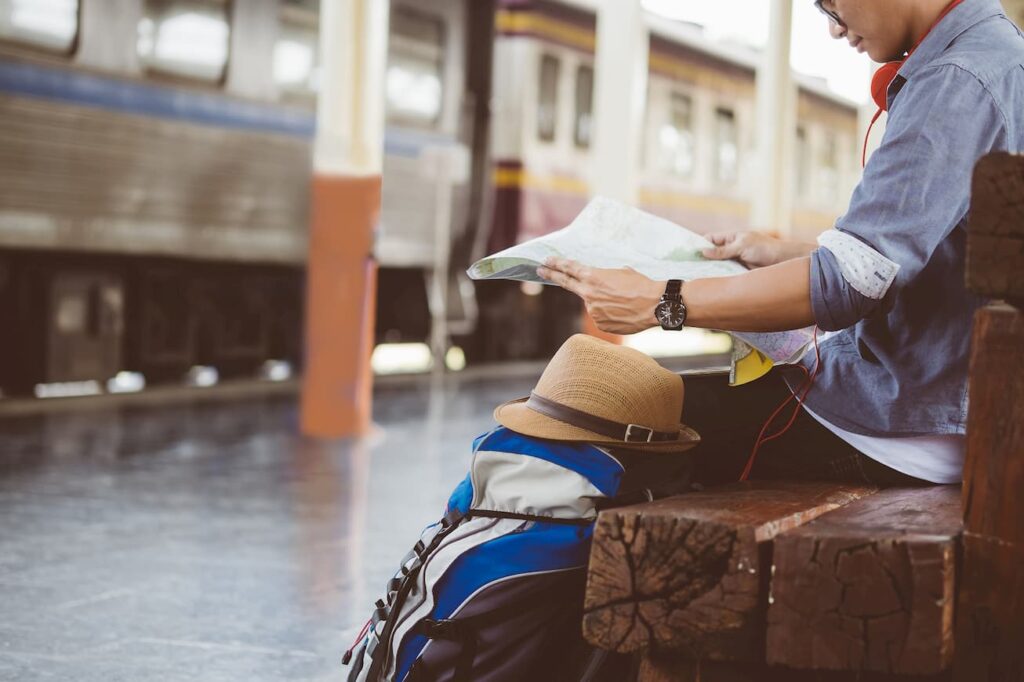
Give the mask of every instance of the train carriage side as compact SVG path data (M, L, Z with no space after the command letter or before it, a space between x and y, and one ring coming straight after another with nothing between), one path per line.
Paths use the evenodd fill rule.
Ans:
M593 64L596 24L594 15L573 6L543 1L504 0L497 5L492 137L494 208L487 251L492 252L568 225L587 200L590 133L593 119ZM697 26L652 21L647 109L637 190L640 207L700 232L749 228L756 171L755 88L756 53L744 47L712 44ZM857 123L857 108L804 77L798 88L793 233L806 239L829 227L842 210L859 173L848 151ZM476 351L487 359L542 357L579 326L579 305L558 289L482 282L477 288L482 304Z
M711 44L696 27L681 25L670 33L652 32L647 120L639 193L641 206L698 232L749 229L756 168L755 52L738 46ZM817 79L796 75L796 113L792 173L793 200L790 225L775 228L809 240L830 227L846 207L846 202L861 174L855 150L859 111L854 104L831 92Z
M1 6L0 74L0 329L4 329L0 369L0 391L23 394L48 386L58 391L94 392L125 370L142 374L149 383L180 380L196 367L209 367L193 377L250 376L271 364L275 376L301 365L303 296L318 58L319 1L315 0L128 0L117 5L73 1L51 5L20 25L11 4ZM384 164L387 177L377 255L382 262L381 341L388 333L389 305L401 300L400 334L409 335L409 321L430 319L423 293L425 243L432 248L434 187L421 157L423 150L458 147L464 135L465 5L459 1L394 2ZM451 208L453 241L471 240L467 185L455 191ZM387 296L403 285L414 280L419 297ZM465 317L472 298L454 297Z
M6 334L0 369L3 391L26 394L39 384L98 385L125 370L141 372L149 381L180 377L195 365L216 366L222 374L249 374L271 358L300 362L302 267L305 258L311 135L314 129L311 91L285 106L280 100L291 86L312 80L316 25L282 41L276 28L291 15L316 13L312 2L229 3L223 0L137 1L105 3L53 3L25 19L8 3L0 37L0 128L4 137L0 159L0 256L4 273L0 301ZM273 55L292 54L281 80L267 80L283 66Z
M648 104L638 192L640 205L645 209L698 232L748 228L755 158L753 153L754 69L750 66L711 52L699 36L685 42L651 32Z
M490 148L491 180L493 196L487 235L475 254L480 256L550 232L568 224L585 205L589 194L587 173L593 114L595 14L559 3L540 0L499 0L496 4ZM566 337L579 329L582 309L578 299L557 288L528 285L521 287L505 282L477 282L476 290L480 303L480 318L475 335L463 341L470 361L532 359L548 357Z
M224 375L248 376L270 359L301 365L302 303L319 16L317 0L263 0L236 4L220 0L130 0L113 13L102 3L64 3L75 11L54 19L51 33L0 21L0 328L6 330L0 364L0 391L29 393L36 384L99 383L128 369L151 381L177 380L193 366L211 366ZM384 197L376 254L381 263L377 340L422 340L429 332L429 289L439 192L429 159L469 155L472 172L451 194L451 268L457 274L473 257L558 228L570 221L585 203L593 111L594 14L550 0L497 0L493 3L395 0L391 22ZM653 34L647 124L638 192L643 207L699 230L746 226L753 173L753 67L697 40ZM471 361L545 357L580 326L580 303L561 290L488 283L472 286L452 275L449 319ZM809 234L838 213L859 171L848 159L857 111L817 87L800 87L797 144L801 149L793 223ZM481 299L479 324L474 318L473 291Z
M435 243L447 233L446 249L451 256L446 314L456 329L474 325L475 300L466 294L469 248L462 246L473 239L476 226L470 210L475 180L472 175L472 154L481 152L474 144L474 123L477 117L476 107L487 105L473 97L478 84L468 81L468 55L471 47L477 57L482 42L471 43L466 27L482 9L468 2L444 0L393 0L391 4L390 31L385 89L387 124L380 223L374 252L380 267L378 274L377 338L379 342L424 341L430 336L431 308L439 305L434 289ZM448 178L439 173L438 163L449 168Z

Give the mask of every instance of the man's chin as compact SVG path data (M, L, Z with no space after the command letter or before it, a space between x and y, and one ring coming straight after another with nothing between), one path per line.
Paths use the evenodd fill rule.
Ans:
M867 49L865 51L871 60L879 64L882 64L904 60L905 52L902 52L896 55L882 51Z

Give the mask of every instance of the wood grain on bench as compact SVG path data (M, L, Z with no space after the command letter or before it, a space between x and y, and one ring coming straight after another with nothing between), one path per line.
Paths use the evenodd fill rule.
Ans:
M963 682L981 680L1021 682L1024 678L1024 312L1005 305L994 305L977 312L973 342L964 493L964 558L958 607L956 679Z
M771 538L876 491L872 488L828 484L775 482L739 484L601 513L596 525L584 609L584 634L592 644L612 651L629 652L651 647L673 649L693 657L723 660L763 656L764 614Z
M958 601L954 679L958 682L1024 682L1024 456L1024 315L1020 308L1024 307L1024 157L993 153L977 164L973 182L966 280L974 293L1015 302L1016 308L995 303L977 312L975 319L970 376L967 451L964 482L964 519L963 560Z
M824 516L811 523L776 537L770 604L768 608L767 662L800 668L868 671L911 674L934 674L947 669L952 662L954 594L957 544L962 525L960 511L960 486L889 489Z
M977 164L973 180L971 213L967 252L966 280L969 288L976 293L995 298L1024 300L1024 158L1004 153L988 155Z
M645 655L641 664L638 678L639 682L950 682L949 672L932 675L917 675L910 677L895 674L848 671L798 670L777 666L770 666L758 663L739 663L703 661L692 661L670 653Z

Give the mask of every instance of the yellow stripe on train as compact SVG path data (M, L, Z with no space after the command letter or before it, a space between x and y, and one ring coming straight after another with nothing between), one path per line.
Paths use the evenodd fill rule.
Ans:
M519 168L496 168L493 174L493 182L496 188L502 189L515 188L523 188L536 189L558 193L586 196L589 194L589 185L581 179L569 176L541 176L531 173Z
M534 12L502 9L496 13L495 26L498 33L526 34L568 45L587 52L595 52L596 38L593 30L577 26L570 23ZM753 77L724 76L707 67L667 54L652 51L650 57L650 69L655 72L670 77L723 90L746 92L753 90Z
M570 23L531 12L502 9L497 12L495 20L495 27L499 33L518 33L529 34L570 45L579 49L590 52L595 50L596 40L594 32L588 29L575 26Z
M714 196L689 194L680 192L649 190L641 189L638 196L639 205L689 209L698 212L719 215L728 215L745 218L749 215L751 204L747 201ZM496 189L531 189L560 194L568 194L584 197L589 196L589 186L584 180L568 176L540 176L519 168L497 168L493 171L492 180Z

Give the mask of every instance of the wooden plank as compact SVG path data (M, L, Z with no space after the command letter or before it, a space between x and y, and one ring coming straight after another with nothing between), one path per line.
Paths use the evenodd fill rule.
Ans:
M697 659L755 659L762 658L770 542L776 535L872 493L875 489L831 484L778 482L740 484L601 513L596 524L589 569L583 628L586 638L594 645L613 651L630 652L646 647L673 649Z
M992 305L976 314L970 377L970 403L964 490L964 555L957 615L957 647L954 677L961 682L1024 680L1024 559L1024 379L1024 313L1005 305Z
M767 634L767 662L801 668L862 671L902 674L938 674L952 664L956 556L961 526L960 486L887 489L776 538Z
M950 682L950 672L934 675L909 677L895 674L841 671L799 670L753 663L694 661L670 653L647 654L642 657L637 682Z
M700 678L699 663L688 659L646 654L642 657L637 677L637 682L698 682Z
M967 251L966 282L972 291L985 296L1024 301L1024 156L1016 156L1004 153L995 153L982 158L976 166L973 180L971 212Z

